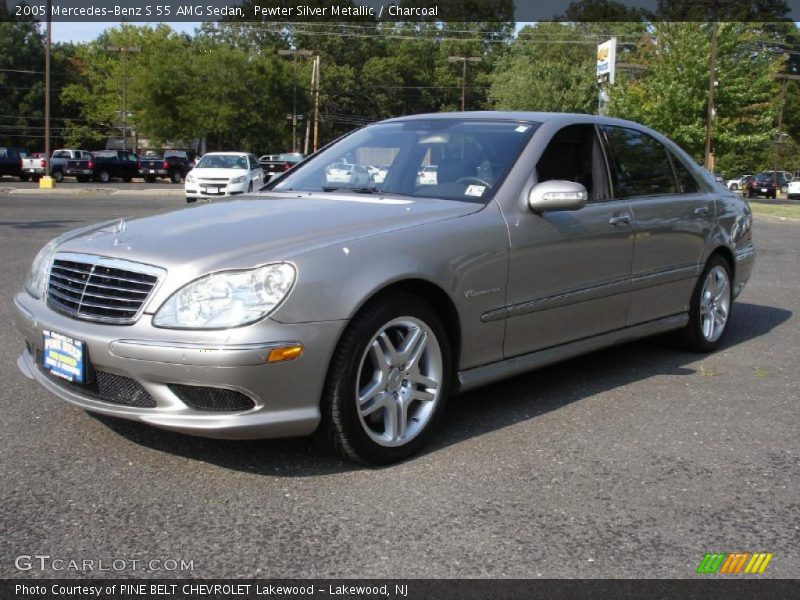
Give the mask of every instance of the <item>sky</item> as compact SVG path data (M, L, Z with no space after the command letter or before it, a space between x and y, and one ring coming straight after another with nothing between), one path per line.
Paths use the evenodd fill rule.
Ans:
M52 22L52 38L54 42L85 42L93 40L107 28L118 26L120 22ZM193 34L195 29L200 26L200 22L170 22L169 24L175 31Z

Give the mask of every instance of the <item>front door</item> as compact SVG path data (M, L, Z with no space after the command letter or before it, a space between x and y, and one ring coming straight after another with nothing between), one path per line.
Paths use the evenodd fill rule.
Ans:
M631 273L633 246L633 217L627 200L611 198L608 169L597 129L591 123L566 126L553 136L536 166L536 181L569 180L581 183L588 189L590 201L578 211L555 211L536 214L521 205L515 213L506 214L510 233L511 253L508 285L505 356L510 357L588 337L624 327L630 296L627 286Z

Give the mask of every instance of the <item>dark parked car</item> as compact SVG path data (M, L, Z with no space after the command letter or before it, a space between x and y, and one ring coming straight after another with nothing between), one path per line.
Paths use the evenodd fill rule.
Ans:
M149 183L153 183L158 178L169 178L172 183L180 183L189 171L194 168L196 157L196 153L191 150L165 150L163 155L149 156L140 158L140 167L139 174Z
M78 182L85 182L90 180L94 174L94 164L92 159L92 155L88 150L70 149L60 149L53 152L51 163L51 174L56 182L62 182L65 176L75 177Z
M126 150L102 150L93 153L93 167L94 179L102 183L107 183L113 178L120 178L126 182L130 182L133 177L138 177L140 168L139 159L132 151Z
M0 147L0 177L5 176L19 177L23 181L27 181L30 177L22 172L22 160L28 156L28 152L24 148L10 147Z
M761 173L752 177L747 186L747 197L763 196L767 198L775 199L777 194L777 178L771 173Z
M289 170L306 158L303 153L284 153L275 155L264 155L259 158L258 161L264 171L265 181L269 181L275 177Z

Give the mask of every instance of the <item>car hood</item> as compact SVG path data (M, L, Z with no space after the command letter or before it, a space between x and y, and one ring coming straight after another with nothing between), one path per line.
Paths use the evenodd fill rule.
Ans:
M120 258L183 271L188 276L198 276L215 270L245 268L276 260L288 260L321 247L440 220L465 216L481 209L483 204L433 199L390 198L368 195L335 193L295 195L265 193L234 200L199 205L159 215L101 225L60 245L57 250Z
M245 169L223 168L198 168L196 167L192 170L192 174L197 178L230 178L246 174L249 170Z

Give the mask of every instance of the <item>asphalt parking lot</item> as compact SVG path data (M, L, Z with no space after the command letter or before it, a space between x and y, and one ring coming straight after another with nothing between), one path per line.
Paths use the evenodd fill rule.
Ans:
M308 439L232 442L198 439L107 418L93 417L48 395L19 373L14 363L22 345L12 326L12 296L21 286L33 255L47 240L68 229L121 216L141 216L186 206L179 195L81 194L0 194L0 371L0 433L3 480L0 491L0 577L80 576L533 578L540 577L692 577L705 552L774 552L764 577L800 578L800 377L797 354L800 343L800 224L757 218L754 235L759 248L754 277L735 306L733 325L723 349L707 357L678 352L661 339L645 340L583 357L460 396L450 403L443 425L426 453L403 464L376 470L358 468L323 453ZM118 573L15 569L15 557L36 553L67 560L192 560L192 571L168 572L126 569Z

